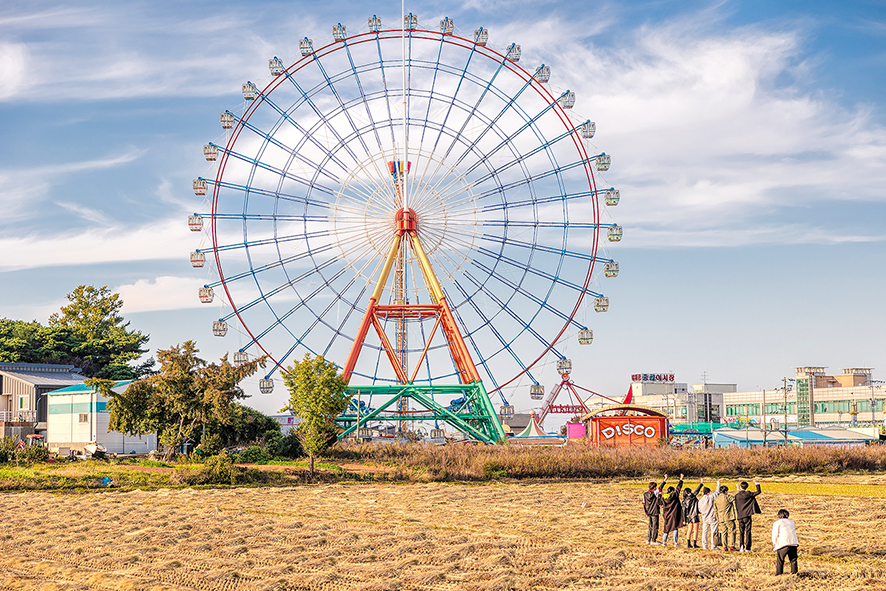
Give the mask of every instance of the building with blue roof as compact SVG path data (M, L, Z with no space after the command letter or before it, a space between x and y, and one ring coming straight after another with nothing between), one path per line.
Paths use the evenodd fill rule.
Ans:
M103 446L108 453L122 454L135 453L146 453L157 449L157 437L155 433L138 436L132 436L109 430L110 415L107 409L107 398L93 389L81 383L56 390L48 393L47 418L47 444L50 450L66 456L70 451L84 451L87 445L93 444ZM123 393L133 381L129 380L115 383L111 390L117 393Z

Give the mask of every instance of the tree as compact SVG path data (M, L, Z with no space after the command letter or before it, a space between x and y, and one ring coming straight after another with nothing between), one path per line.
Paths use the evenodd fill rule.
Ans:
M134 368L127 364L148 351L144 346L150 337L138 331L127 329L129 325L119 313L123 305L123 300L106 286L100 287L81 285L66 296L70 303L49 317L49 327L68 332L80 343L70 351L70 361L82 368L87 376L111 379L136 379L152 373L153 358Z
M335 439L336 431L335 418L347 408L351 397L347 392L347 385L341 377L335 364L327 361L320 355L312 359L307 353L301 362L295 362L284 374L284 382L290 393L289 405L282 410L290 410L303 420L296 428L304 451L309 456L311 477L315 475L315 457L323 453Z
M149 359L141 364L133 366L129 364L147 351L145 347L149 337L141 332L130 330L119 313L123 303L118 294L111 293L107 287L80 286L67 296L70 304L62 307L60 312L52 315L47 327L35 321L30 322L0 318L0 361L10 362L70 364L80 368L85 376L116 380L138 379L153 373L154 359Z
M232 419L232 401L247 397L238 384L267 363L264 357L236 366L229 363L226 355L217 363L208 363L197 357L198 350L194 341L189 340L182 344L156 352L161 366L158 374L133 382L123 394L109 393L108 409L110 416L109 429L134 435L156 432L160 443L166 447L165 459L169 460L178 448L187 440L198 441L205 426L215 423L228 424Z
M250 444L261 440L267 436L269 432L280 433L280 424L273 418L268 416L253 408L234 402L231 406L230 418L227 422L215 421L206 425L206 437L217 437L221 447Z

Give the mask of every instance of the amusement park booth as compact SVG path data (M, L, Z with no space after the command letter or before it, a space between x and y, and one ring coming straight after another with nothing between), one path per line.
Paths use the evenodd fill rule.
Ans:
M594 446L603 447L657 447L663 439L667 440L668 432L668 417L655 409L633 404L618 404L603 408L588 414L582 418Z

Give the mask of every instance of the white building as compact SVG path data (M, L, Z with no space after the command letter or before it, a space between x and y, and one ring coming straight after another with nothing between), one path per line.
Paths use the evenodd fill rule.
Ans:
M269 415L279 423L281 434L285 436L294 431L298 424L302 422L302 419L298 418L292 413L287 413L283 414Z
M724 393L736 391L736 384L694 384L690 389L687 383L675 382L674 373L666 372L664 373L645 373L632 375L631 388L634 403L653 408L667 415L672 423L694 423L698 422L719 423L725 414Z
M157 434L149 434L137 437L109 430L110 415L107 409L108 399L84 384L78 384L47 393L48 407L47 445L51 451L63 453L67 450L84 450L85 446L92 443L103 445L108 453L146 453L157 449ZM118 393L123 393L132 381L123 381L115 384L113 390Z
M848 426L880 424L884 419L883 408L886 389L871 378L871 368L844 368L840 375L827 375L823 366L801 366L795 368L795 375L787 390L783 388L733 393L726 395L726 422L751 421L758 424L767 424L773 427L787 423L791 428L798 427L802 428L826 425L839 425Z

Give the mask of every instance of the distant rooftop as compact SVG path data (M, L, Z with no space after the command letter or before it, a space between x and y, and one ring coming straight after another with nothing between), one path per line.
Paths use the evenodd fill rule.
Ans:
M50 373L54 372L63 373L80 373L81 369L73 365L36 363L6 362L0 362L0 371L5 372L31 372Z

